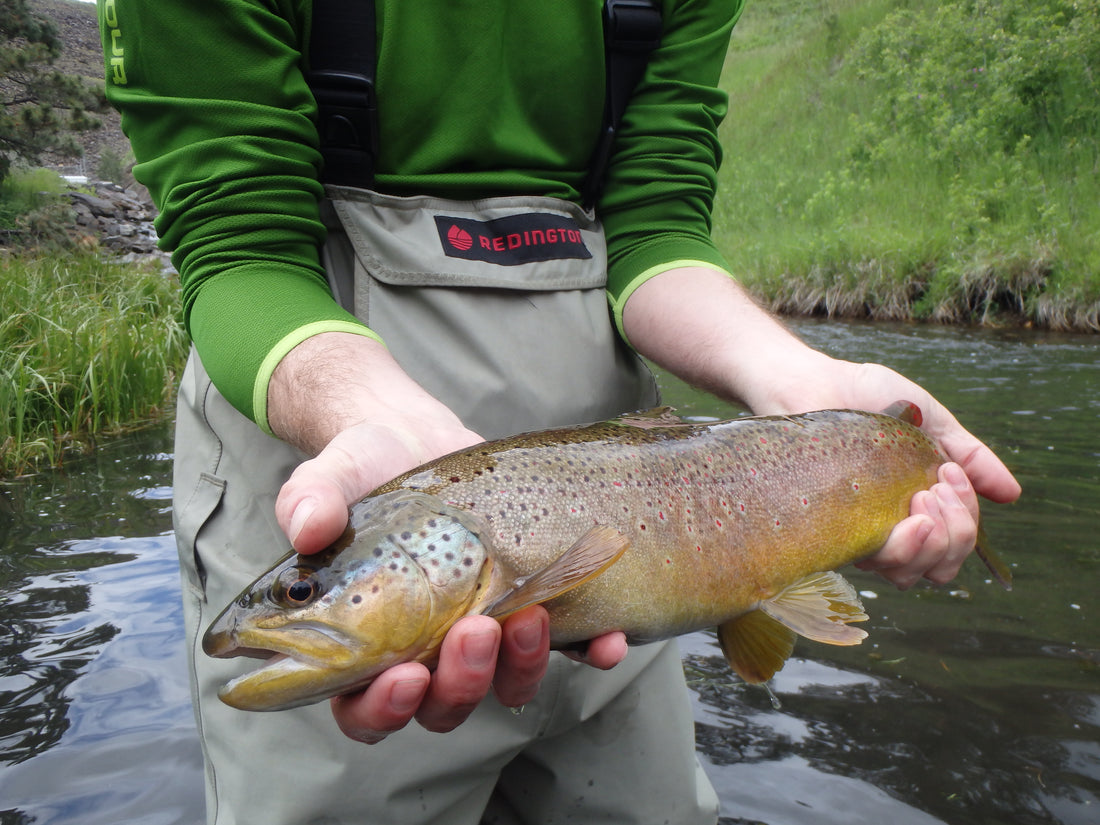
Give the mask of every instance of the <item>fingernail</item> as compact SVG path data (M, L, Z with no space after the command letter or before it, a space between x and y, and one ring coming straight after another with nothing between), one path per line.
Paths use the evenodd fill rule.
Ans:
M924 517L921 521L916 530L915 536L917 541L922 544L927 540L935 527L935 521L930 517Z
M465 663L471 667L482 668L488 665L494 658L496 654L496 638L494 633L490 631L484 631L464 637L462 644L462 655Z
M396 682L390 691L389 702L391 709L400 713L408 713L414 711L419 705L427 687L427 681L420 679L408 679Z
M944 467L944 478L957 492L963 492L967 490L969 486L969 481L964 471L957 465L950 464Z
M533 621L515 630L512 635L513 641L520 650L524 652L531 652L537 650L542 642L543 632L543 626L541 621Z
M295 509L291 519L289 530L289 536L291 543L296 545L297 540L309 519L317 509L318 503L316 499L312 498L304 498L299 503Z

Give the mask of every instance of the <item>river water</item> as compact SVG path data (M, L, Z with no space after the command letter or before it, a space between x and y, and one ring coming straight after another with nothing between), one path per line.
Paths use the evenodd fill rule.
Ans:
M984 567L972 560L952 586L898 592L872 575L852 571L850 578L865 598L870 636L859 648L836 648L800 641L795 657L773 682L774 698L731 677L709 632L681 639L695 706L699 754L723 801L723 823L947 825L1100 824L1100 468L1100 340L1042 333L799 321L791 324L805 339L839 357L886 362L928 387L1001 454L1025 487L1018 505L985 507L986 529L993 544L1015 569L1012 593L990 583ZM105 442L94 455L73 460L62 470L12 482L0 487L0 825L196 825L202 821L201 762L189 705L170 514L170 440L167 428ZM728 417L737 411L665 379L665 400L686 415Z

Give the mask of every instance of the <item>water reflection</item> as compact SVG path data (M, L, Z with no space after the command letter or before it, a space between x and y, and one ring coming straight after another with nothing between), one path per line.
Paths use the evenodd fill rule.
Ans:
M794 326L812 343L842 358L884 361L926 385L1006 458L1026 489L1020 505L986 508L986 527L994 544L1015 568L1016 588L1005 594L975 562L950 586L899 593L873 576L856 572L850 577L866 601L870 638L858 648L835 648L804 642L774 683L778 709L765 691L738 683L728 672L711 633L694 634L681 641L695 705L699 753L723 801L724 823L927 825L1083 825L1100 821L1100 634L1095 595L1100 578L1100 372L1096 339L1003 331L802 322ZM194 825L202 820L201 764L188 699L175 555L170 534L168 432L163 430L110 443L63 470L0 487L0 824L79 825L133 823ZM730 416L738 411L666 380L666 401L690 416Z
M8 766L0 771L0 823L199 823L202 819L201 763L190 709L183 646L177 563L170 531L166 429L106 444L95 456L77 460L65 470L22 480L4 488L3 539L0 573L0 623L11 630L0 638L0 755Z

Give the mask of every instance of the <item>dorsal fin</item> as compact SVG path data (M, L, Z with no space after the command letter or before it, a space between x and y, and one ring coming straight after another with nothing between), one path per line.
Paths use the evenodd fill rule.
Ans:
M676 415L672 407L668 406L654 408L628 413L612 420L608 423L644 429L649 429L661 427L692 426Z
M923 422L923 415L919 406L912 402L904 400L898 400L883 410L883 414L888 415L910 424L916 427L920 427Z

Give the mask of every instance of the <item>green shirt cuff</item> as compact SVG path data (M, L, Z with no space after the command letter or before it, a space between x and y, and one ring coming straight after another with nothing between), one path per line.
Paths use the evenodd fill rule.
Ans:
M355 334L370 338L384 344L380 336L372 330L358 323L333 320L326 320L308 324L288 334L275 345L261 363L253 388L252 406L256 423L266 434L273 435L268 419L267 406L268 390L272 374L282 359L299 344L309 338L322 333L335 332Z
M623 325L623 311L627 302L635 290L650 279L662 273L676 269L692 267L699 267L716 271L732 278L732 274L727 269L712 262L703 260L679 260L667 262L653 266L643 271L626 283L618 295L613 295L609 292L608 297L616 327L624 341L630 344Z

